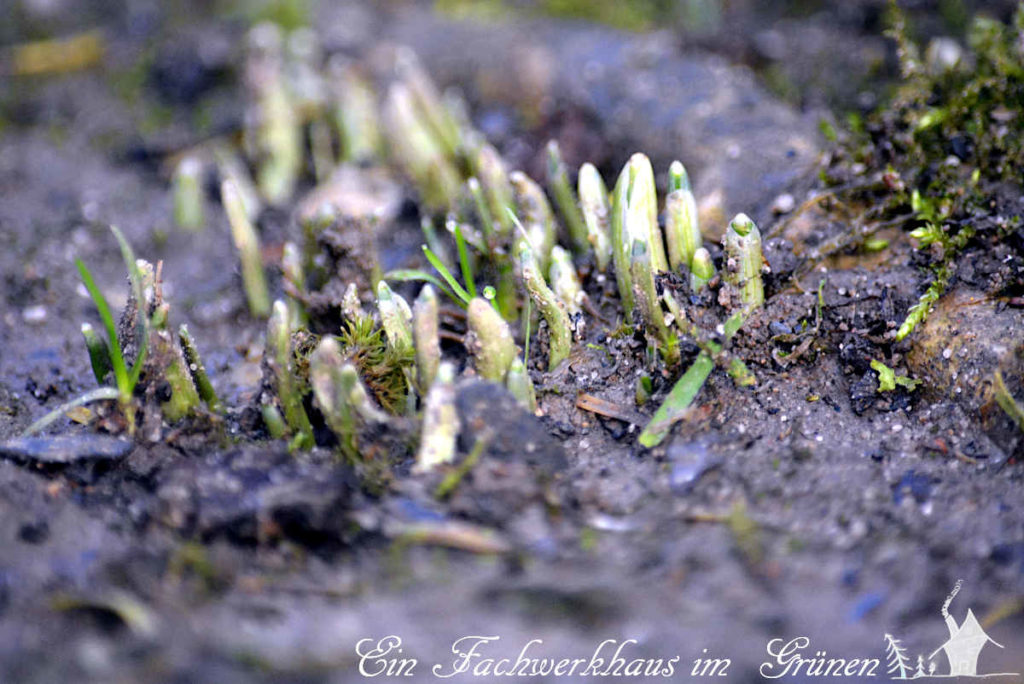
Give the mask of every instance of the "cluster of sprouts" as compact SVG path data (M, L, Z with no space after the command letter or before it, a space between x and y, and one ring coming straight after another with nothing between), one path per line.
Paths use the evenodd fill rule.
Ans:
M339 450L353 460L363 453L359 436L376 425L421 424L416 468L424 470L455 460L460 423L455 405L459 355L447 359L442 352L442 296L464 311L465 334L458 337L476 377L504 385L529 412L539 411L534 357L546 356L546 371L556 372L583 338L588 312L597 313L587 293L613 277L621 307L620 320L647 339L647 361L674 375L683 370L680 339L689 337L701 350L639 438L647 447L661 442L673 422L680 419L717 362L727 359L729 372L741 383L753 379L740 360L726 357L724 348L748 315L763 303L761 237L750 218L738 214L725 231L718 271L698 225L697 206L685 167L676 160L668 169L667 195L659 203L654 168L644 153L630 156L610 192L594 164L580 166L575 185L556 141L547 144L547 177L540 182L508 166L497 149L473 128L461 97L438 90L412 52L398 48L383 96L359 67L336 57L325 60L312 31L300 30L287 34L267 23L250 31L245 76L249 100L241 154L229 144L213 142L180 155L173 174L174 217L185 230L204 229L203 179L214 170L238 255L250 314L267 320L264 389L257 400L267 432L302 450L316 445L315 425L320 418L336 438ZM432 268L381 272L376 264L361 282L349 282L340 306L344 327L333 334L312 334L305 305L317 238L324 230L346 226L345 206L326 205L301 220L309 244L286 243L280 265L286 298L271 301L257 225L262 208L292 202L308 168L318 183L325 183L340 166L354 163L392 168L405 176L416 190L423 217L423 255ZM728 288L732 314L717 333L705 334L690 316L667 277L698 296L711 286ZM199 401L185 390L190 383L212 407L216 402L187 332L180 335L190 374L166 366L165 374L191 380L174 388L174 407L165 406L164 418L175 421ZM425 282L411 305L392 285L409 281ZM86 333L95 368L101 368L104 355L95 334ZM123 384L115 361L119 400L127 410L131 393ZM376 301L374 312L362 308L368 294ZM108 350L125 343L110 339Z

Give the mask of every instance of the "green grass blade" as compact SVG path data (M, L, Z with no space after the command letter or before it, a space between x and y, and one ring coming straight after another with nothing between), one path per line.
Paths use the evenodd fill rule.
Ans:
M108 304L104 296L97 286L91 272L80 259L76 258L75 263L84 284L96 307L107 334L111 364L119 390L125 391L129 389L129 378L117 335L116 325Z
M108 375L112 373L111 358L111 353L108 342L99 336L90 324L82 324L81 329L90 359L90 364L98 384L103 386Z
M656 412L639 437L639 442L644 446L649 448L657 445L666 437L673 423L683 417L692 404L698 392L702 388L714 366L714 362L708 354L702 352L670 391L664 402Z
M41 431L60 418L69 410L99 400L118 400L120 396L119 389L103 386L89 391L61 405L32 424L21 435L27 437Z
M436 287L450 298L462 308L466 308L467 303L456 295L447 285L434 275L425 271L418 269L397 269L386 273L383 277L384 281L392 280L406 282L428 282Z
M426 243L430 249L443 261L448 262L448 255L444 244L441 240L431 218L424 216L421 221L421 229Z
M468 294L465 289L461 286L441 260L425 245L422 246L426 258L453 290L467 305L472 298Z
M465 240L460 226L456 224L454 230L455 237L458 250L460 265L463 278L465 280L467 292L471 299L477 297L477 292L472 267Z

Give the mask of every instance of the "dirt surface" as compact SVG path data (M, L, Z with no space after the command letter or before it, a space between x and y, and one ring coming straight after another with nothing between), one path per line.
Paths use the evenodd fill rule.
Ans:
M250 406L260 387L264 324L248 315L227 223L211 193L206 231L190 234L175 228L165 158L200 138L236 130L243 112L237 63L244 22L132 6L107 15L83 3L78 23L50 24L65 32L101 25L109 46L102 68L47 79L0 76L0 316L0 668L2 681L360 681L356 643L397 634L418 664L413 681L432 680L431 666L451 663L451 642L468 635L501 635L491 653L513 658L531 638L546 657L589 657L604 639L636 639L630 657L680 658L679 681L698 657L730 658L732 681L757 681L769 640L809 636L809 652L883 660L887 632L926 656L949 636L938 609L959 578L964 584L951 609L958 619L970 608L1002 648L984 652L985 672L1024 672L1024 519L1020 433L978 388L998 366L1021 398L1022 310L989 297L993 284L1017 278L1024 239L969 247L947 296L913 343L894 344L888 336L923 290L910 242L897 237L885 255L848 255L814 264L813 249L849 227L816 213L788 220L772 211L780 194L802 197L815 184L825 143L817 134L817 115L777 101L748 68L678 40L674 33L627 34L586 24L545 19L461 22L414 7L342 2L320 8L316 23L326 49L374 63L396 42L412 45L439 82L463 88L476 124L515 166L542 178L544 141L558 137L571 167L591 159L609 178L636 149L648 153L659 170L679 156L690 168L708 237L720 234L727 217L744 210L761 223L770 269L767 304L740 332L735 347L757 377L757 386L738 389L724 372L715 370L691 414L659 448L640 448L635 437L676 377L654 375L652 400L639 408L634 400L644 361L642 341L612 334L617 308L612 281L587 280L589 298L610 323L591 320L568 362L549 375L541 344L530 357L542 418L527 414L502 388L468 378L457 386L463 456L487 433L481 460L447 499L434 496L441 475L411 475L411 451L368 483L365 470L341 463L329 447L294 453L254 428ZM167 428L156 442L109 435L65 420L36 442L17 441L20 432L49 409L95 385L78 326L97 317L71 260L87 262L116 309L126 301L123 265L106 225L119 225L141 257L161 261L174 324L188 322L228 414L203 429ZM402 214L374 235L385 267L416 265L419 237L411 218ZM302 237L288 211L268 210L259 218L267 263L276 263L284 240ZM926 382L880 394L873 359ZM623 406L617 419L577 409L579 392ZM24 9L22 41L50 21ZM782 32L826 22L828 16L779 24ZM400 431L378 437L394 451L404 438ZM716 316L719 304L706 298L691 304ZM271 268L271 291L281 293L280 273ZM880 50L877 33L864 49Z

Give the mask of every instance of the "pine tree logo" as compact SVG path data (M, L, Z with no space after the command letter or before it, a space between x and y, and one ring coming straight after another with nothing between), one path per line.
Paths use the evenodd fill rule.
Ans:
M908 679L909 661L906 655L906 651L898 639L887 633L884 637L886 644L887 673L891 675L893 679Z
M950 605L961 589L963 580L958 580L942 606L941 612L949 632L949 638L926 658L923 654L918 654L915 662L911 659L901 641L890 634L885 634L887 672L893 680L903 680L925 678L1020 676L1018 672L978 674L978 659L984 647L991 643L1000 648L1004 648L984 631L970 608L960 624L949 612ZM949 666L949 673L939 673L941 662L940 653L944 654Z

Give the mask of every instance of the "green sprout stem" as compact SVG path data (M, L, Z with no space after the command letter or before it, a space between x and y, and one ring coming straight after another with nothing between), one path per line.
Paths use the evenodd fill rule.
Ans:
M506 385L508 389L524 408L532 412L536 410L536 399L535 390L529 373L521 359L516 358L513 362L508 371L506 378Z
M439 342L439 324L437 299L432 286L427 284L421 290L413 305L413 332L418 386L421 394L425 395L434 381L441 361L441 352Z
M353 379L358 382L354 367L344 363L338 343L332 337L325 337L310 356L310 382L314 395L327 424L337 437L341 449L345 456L354 461L358 456L357 430L356 417L351 405L351 396L354 385Z
M219 413L223 412L223 407L214 389L200 356L194 340L186 324L182 324L179 328L178 334L183 354L193 381L200 397L207 405L212 412Z
M633 324L634 297L630 270L630 260L625 233L626 216L628 212L628 199L632 173L631 166L628 162L620 174L613 191L611 207L610 234L613 260L618 290L623 311L627 324Z
M574 315L581 311L581 303L584 297L584 293L573 262L570 253L559 245L555 245L551 252L551 263L549 267L549 279L551 287L564 305L568 313Z
M201 401L192 375L180 349L174 347L170 334L165 330L158 330L153 334L151 343L158 354L158 358L167 358L168 362L163 369L162 376L170 388L170 397L161 403L161 412L164 418L173 423L194 411Z
M512 205L513 191L504 162L496 149L488 143L484 142L479 145L475 155L470 158L475 165L474 172L489 206L490 215L494 220L494 227L500 234L506 234L511 231L512 225L506 214L507 208Z
M568 173L558 144L554 139L547 143L548 163L547 170L549 183L553 196L565 222L575 250L580 253L588 248L588 229L572 188L569 182Z
M610 212L608 191L596 167L586 162L579 170L578 179L578 190L580 205L586 224L587 238L593 249L598 270L604 273L612 256L612 249L610 234Z
M670 366L676 365L680 357L678 337L670 330L661 307L661 301L658 297L649 254L643 241L635 240L632 247L631 262L631 276L634 284L635 294L649 331L653 331L653 337L665 363Z
M707 249L703 247L699 247L693 254L690 264L690 281L691 289L696 293L703 291L715 275L715 269L710 254Z
M716 357L722 354L722 345L716 342L703 340L695 325L686 326L680 319L675 322L684 333L691 337L701 350L694 362L670 390L668 395L638 438L641 444L648 448L654 447L664 440L673 424L684 417L713 369ZM751 306L733 314L723 325L725 341L730 340L739 330L745 321ZM753 384L753 377L740 359L733 359L730 363L728 370L736 383L741 386Z
M442 500L449 498L454 491L469 472L475 467L486 448L489 444L491 435L485 435L477 438L472 449L458 466L446 475L434 492L435 498Z
M508 324L488 301L478 297L470 302L467 311L467 323L472 336L469 343L469 348L475 359L475 366L478 373L482 378L495 382L503 382L509 369L516 357L516 349L513 337Z
M669 183L670 191L666 200L666 235L669 263L672 268L677 271L682 267L692 268L692 261L695 253L702 245L702 237L699 227L696 201L691 190L686 170L680 162L676 161L671 165L669 173Z
M273 439L280 439L287 435L288 430L284 420L276 406L269 404L264 404L261 408L261 413L263 420L268 432Z
M204 212L202 184L203 168L202 164L195 156L187 155L179 162L175 170L173 181L174 213L176 222L178 226L190 231L198 231L203 227L204 217Z
M520 265L522 277L528 294L533 298L548 325L550 335L549 344L549 370L553 371L559 364L569 356L572 340L571 324L565 309L555 294L547 285L543 277L528 245L523 244L520 249Z
M85 340L90 359L90 363L95 377L98 383L103 384L106 380L107 375L112 372L111 359L111 351L106 341L99 337L90 324L84 323L81 327L81 331Z
M701 352L689 368L671 389L665 400L655 413L651 420L639 436L639 442L644 446L650 448L660 443L667 435L672 425L686 415L699 391L703 386L715 365L711 356L705 352Z
M761 236L757 226L743 213L737 215L730 223L723 239L726 259L726 268L723 277L731 284L740 290L743 303L748 307L760 307L764 301L764 289L761 274L763 262Z
M96 307L107 335L107 347L110 353L110 365L113 372L121 404L126 405L130 401L144 361L147 345L143 342L132 368L127 368L117 334L117 329L108 303L96 284L92 274L79 258L75 262L84 284ZM130 272L138 273L129 247L128 253L123 252L126 263L131 259ZM137 296L141 302L141 285Z
M426 397L423 419L422 435L414 469L417 472L425 472L433 469L440 465L450 463L455 459L460 422L456 406L456 399L454 383L455 371L451 363L445 362L440 365L437 376Z
M289 325L290 318L287 305L279 300L274 302L268 325L267 342L277 382L278 395L284 412L284 417L287 424L295 434L296 440L294 444L299 448L312 448L314 441L312 427L303 405L299 387L297 386L292 359L291 331ZM268 430L273 427L268 423Z
M265 277L258 234L247 216L240 192L233 181L229 179L222 183L222 201L229 219L233 239L240 256L243 283L250 311L253 316L260 318L267 316L270 311L270 300Z

